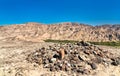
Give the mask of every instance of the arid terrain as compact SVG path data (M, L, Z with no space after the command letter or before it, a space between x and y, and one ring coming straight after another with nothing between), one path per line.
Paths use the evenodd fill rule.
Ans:
M119 41L120 39L120 25L108 25L92 26L91 25L76 23L67 22L63 23L53 24L48 24L32 23L18 24L6 26L1 26L0 29L0 40L8 39L9 40L21 40L37 42L42 42L40 41L48 39L65 40L76 40L93 41Z
M28 42L19 41L19 42L14 41L10 42L2 41L0 43L0 76L101 76L101 75L108 76L119 76L120 74L120 66L118 65L119 66L109 65L111 64L104 66L99 64L98 66L97 64L97 69L95 70L91 70L93 71L89 74L91 75L87 74L83 74L74 72L72 74L68 72L64 71L55 71L51 72L49 69L45 68L43 68L43 64L40 65L33 62L33 63L28 62L26 59L28 56L30 54L43 47L48 48L49 46L53 46L55 44L53 43L46 43L42 42L38 43ZM102 46L98 46L100 47L111 52L117 57L119 57L120 55L120 49L118 48Z
M0 26L0 76L102 76L100 75L107 76L120 76L120 48L118 47L95 45L85 42L87 41L119 41L120 39L120 26L118 25L112 25L92 26L83 24L73 23L67 23L53 24L49 25L36 23L25 23L27 24L22 24L6 26ZM47 39L66 40L76 40L80 41L83 40L83 42L79 42L74 44L70 43L61 44L59 43L45 42L43 41ZM61 49L61 47L64 51L64 53L59 52Z

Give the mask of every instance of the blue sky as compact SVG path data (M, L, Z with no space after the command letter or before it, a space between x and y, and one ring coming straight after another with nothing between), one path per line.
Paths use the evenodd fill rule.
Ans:
M77 22L82 23L95 25L104 24L120 24L120 0L0 0L0 25L7 24L18 24L28 22L37 22L49 24L50 23L68 22Z

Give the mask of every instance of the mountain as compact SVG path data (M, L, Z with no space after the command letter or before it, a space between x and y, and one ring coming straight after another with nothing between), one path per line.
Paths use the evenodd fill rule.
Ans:
M5 26L0 26L0 40L22 40L27 41L40 42L47 39L65 40L76 40L93 41L97 42L104 41L120 41L120 26L119 24L113 25L105 24L107 25L93 26L85 24L75 23L68 22L53 24L42 24L33 22L29 22L29 23L22 24L18 24Z

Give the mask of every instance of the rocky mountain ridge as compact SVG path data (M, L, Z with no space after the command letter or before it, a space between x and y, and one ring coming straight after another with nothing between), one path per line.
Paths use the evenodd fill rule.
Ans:
M47 39L65 40L76 40L81 41L79 40L89 41L93 41L97 42L104 41L120 41L120 26L119 24L115 25L109 25L93 26L85 24L75 23L67 22L63 23L51 24L45 24L35 23L30 22L30 23L21 24L17 24L8 26L1 26L0 29L0 40L23 40L27 41L40 42Z

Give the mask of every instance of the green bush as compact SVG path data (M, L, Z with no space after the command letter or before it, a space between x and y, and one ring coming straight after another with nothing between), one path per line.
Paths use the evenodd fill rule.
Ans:
M100 45L113 46L120 46L120 42L90 42L91 44Z
M120 42L88 42L95 45L99 45L112 46L120 46ZM70 40L54 40L48 39L43 41L47 42L60 43L76 43L80 41Z
M75 43L79 41L69 40L54 40L48 39L43 41L48 42L61 43Z

